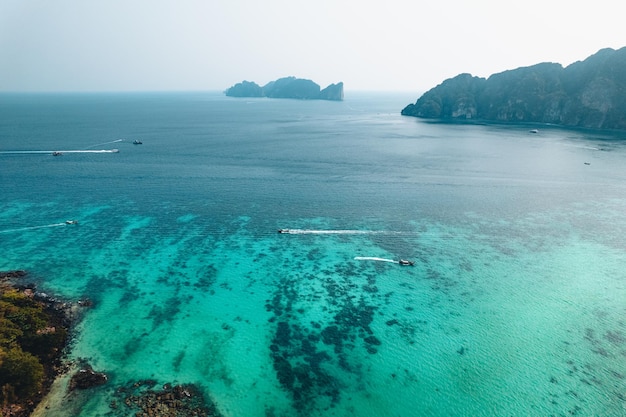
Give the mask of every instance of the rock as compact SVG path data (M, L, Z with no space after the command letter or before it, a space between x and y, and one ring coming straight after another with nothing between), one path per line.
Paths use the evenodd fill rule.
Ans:
M324 89L320 91L319 98L325 100L342 101L344 97L343 86L343 82L338 82L340 83L330 85Z
M618 50L604 49L582 61L571 64L565 68L555 63L543 63L495 74L486 79L463 74L447 80L422 95L414 104L410 104L401 111L402 115L453 120L479 119L486 121L506 122L547 123L575 127L626 130L626 47Z
M87 298L83 299L82 299L77 302L77 305L81 307L91 307L93 306L93 302L91 299Z
M90 365L85 365L74 374L71 379L69 386L70 390L81 389L88 389L93 387L102 385L106 383L108 378L105 373L99 372L95 372Z
M12 270L8 271L0 271L0 279L23 278L27 274L27 272L23 270Z
M201 391L195 386L191 384L180 385L164 384L162 390L153 390L156 381L139 381L126 387L121 387L115 391L116 399L112 400L110 404L112 416L126 416L130 415L147 416L206 417L222 417L214 402L209 399L205 399ZM119 409L117 404L121 402L125 404L126 408Z

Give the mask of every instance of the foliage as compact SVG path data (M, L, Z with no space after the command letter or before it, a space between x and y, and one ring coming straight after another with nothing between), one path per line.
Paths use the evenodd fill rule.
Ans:
M228 96L237 97L263 97L263 90L260 86L253 82L243 81L226 90L225 94Z
M67 330L52 319L54 315L48 314L45 304L12 288L0 287L0 404L27 400L41 391L46 372L44 365L54 360L60 350L64 346L67 336Z
M0 298L0 316L9 320L19 327L24 333L23 337L28 337L37 331L45 327L47 320L43 310L43 306L31 298L24 295L13 289L5 292Z
M332 84L321 91L319 84L307 79L302 79L291 76L278 79L270 82L262 87L253 82L246 81L236 84L225 91L225 95L233 97L259 97L280 98L303 99L315 99L339 101L343 100L343 82Z
M495 74L486 79L463 74L447 80L422 95L414 104L410 104L402 110L402 115L431 118L463 120L474 119L507 122L547 123L577 127L626 130L626 48L615 50L609 48L601 50L583 61L572 64L565 68L555 63L542 63Z
M16 347L2 353L2 362L0 365L0 387L2 387L2 394L8 393L15 398L2 398L3 401L12 401L31 396L38 393L41 389L44 376L44 368L40 361L33 355L23 351L20 347Z

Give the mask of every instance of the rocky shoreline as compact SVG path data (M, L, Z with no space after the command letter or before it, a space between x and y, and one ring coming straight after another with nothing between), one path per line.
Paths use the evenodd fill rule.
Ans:
M68 354L72 344L72 331L82 315L85 308L93 306L90 300L83 300L72 302L61 300L39 291L34 283L23 284L27 279L28 273L22 270L0 271L0 308L9 310L13 316L20 316L19 307L40 309L46 324L33 333L49 339L37 340L47 342L52 337L55 342L46 355L35 356L26 349L24 355L29 355L37 359L43 370L38 381L31 381L37 385L38 389L28 395L17 395L18 389L11 391L12 395L7 395L4 390L0 394L0 416L25 417L32 415L46 415L51 403L55 402L60 407L73 402L79 392L86 392L109 383L107 375L103 372L96 371L84 360L68 360ZM116 389L110 402L110 413L115 416L128 416L130 411L134 416L220 417L221 413L210 399L205 399L201 389L192 384L173 385L169 383L163 384L161 389L155 389L158 381L149 380L129 383ZM16 346L3 339L0 342L0 385L8 384L7 380L17 388L23 382L16 375L11 379L10 372L3 372L3 359L9 349L22 351L22 346ZM0 338L4 335L0 328ZM50 390L60 391L52 394ZM49 394L57 399L49 398Z
M13 270L9 271L0 271L0 300L3 313L10 318L16 317L7 327L12 327L17 336L10 338L5 333L1 333L0 353L6 358L11 357L14 361L10 364L0 362L0 368L4 371L0 382L11 387L2 393L2 404L0 415L19 417L30 415L48 392L57 376L67 371L67 363L63 360L70 342L70 333L77 318L79 306L87 306L90 302L71 303L52 297L45 293L37 291L36 285L31 283L25 284L20 283L29 275L23 270ZM21 393L25 381L19 381L21 377L37 388L35 392ZM32 374L26 374L24 363L35 369ZM11 365L22 367L20 374L11 369ZM36 329L30 329L34 320L38 325ZM33 374L37 379L29 379Z

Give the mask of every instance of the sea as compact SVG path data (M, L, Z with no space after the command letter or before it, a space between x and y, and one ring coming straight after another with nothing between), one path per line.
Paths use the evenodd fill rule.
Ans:
M347 416L626 416L626 133L561 128L549 125L436 122L399 115L402 108L417 99L418 93L347 92L342 102L226 97L221 92L0 94L0 270L24 269L39 291L68 301L89 300L75 329L67 360L84 361L108 376L107 384L68 396L62 392L38 414L44 417L121 415L112 402L118 389L147 379L162 384L193 384L228 417Z

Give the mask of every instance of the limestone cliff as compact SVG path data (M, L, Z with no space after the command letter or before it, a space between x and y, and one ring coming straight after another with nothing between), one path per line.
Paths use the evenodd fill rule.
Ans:
M303 99L317 99L339 101L343 100L343 83L332 84L321 91L318 84L310 80L293 77L286 77L270 82L262 87L253 82L244 81L229 88L225 92L226 96L239 97L259 97L280 98Z
M338 82L340 83L330 85L324 89L320 91L319 98L320 99L337 101L341 101L344 99L343 82Z
M470 119L504 122L523 122L546 123L577 127L626 130L626 48L615 50L608 48L600 51L584 60L572 64L564 68L559 64L543 63L495 74L486 79L463 74L447 80L424 94L414 104L410 104L402 110L402 115L431 118L463 120Z

